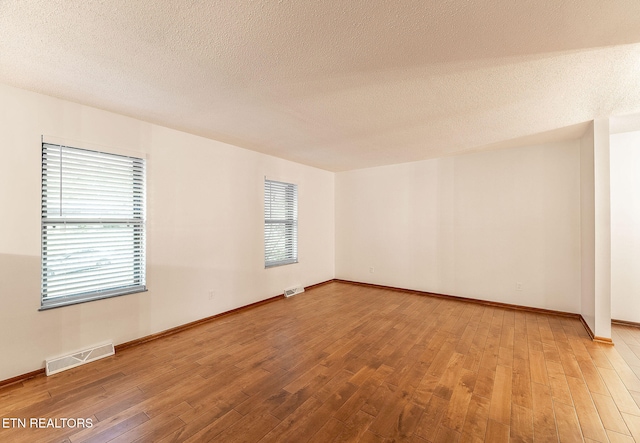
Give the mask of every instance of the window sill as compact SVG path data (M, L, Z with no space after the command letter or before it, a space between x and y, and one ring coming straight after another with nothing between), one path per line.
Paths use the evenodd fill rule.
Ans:
M135 287L127 288L105 292L97 294L89 294L61 297L56 300L44 301L38 311L43 311L73 305L116 297L137 293L147 292L148 290L146 286L137 286Z
M290 261L278 262L271 264L265 264L265 269L269 269L271 268L283 266L293 264L297 264L298 262L298 260L294 260L296 261Z

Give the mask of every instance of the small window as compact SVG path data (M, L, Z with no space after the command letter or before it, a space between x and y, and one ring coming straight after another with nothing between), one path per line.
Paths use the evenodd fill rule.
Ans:
M265 268L298 262L297 245L297 185L275 181L265 179L264 190L264 196Z
M41 230L42 252L41 298L42 309L51 308L146 290L145 263L145 163L143 159L42 143L42 197Z

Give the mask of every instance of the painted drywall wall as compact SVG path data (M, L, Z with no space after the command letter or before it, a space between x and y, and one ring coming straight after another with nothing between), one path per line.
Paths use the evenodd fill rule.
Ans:
M485 152L398 165L336 173L336 277L344 279L570 312L580 313L580 141L576 140L550 144Z
M1 380L43 367L44 360L108 340L121 343L274 296L282 293L285 287L318 283L334 277L334 175L328 172L169 129L130 118L6 86L0 85L0 262L0 335L2 339ZM141 153L147 155L147 278L148 292L130 295L40 312L40 142L42 134ZM265 270L263 247L263 181L265 176L299 184L299 263Z
M640 131L635 131L611 135L610 143L611 151L610 161L611 169L611 316L615 319L636 322L640 322L640 194Z
M594 145L593 123L591 123L580 141L580 208L581 240L581 309L580 313L593 332L595 328L595 224Z
M581 314L593 333L600 338L611 338L611 272L610 173L610 132L608 119L595 119L589 126L580 141L580 177L581 259Z
M600 118L593 121L594 135L594 156L595 238L595 328L594 333L597 337L606 338L611 338L611 224L610 201L611 192L610 187L610 131L608 118Z

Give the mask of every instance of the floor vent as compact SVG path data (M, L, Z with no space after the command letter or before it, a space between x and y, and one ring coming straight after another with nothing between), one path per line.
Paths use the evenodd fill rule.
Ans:
M109 343L81 351L70 355L46 360L46 375L48 376L106 357L116 354L113 343Z
M292 288L288 289L285 289L284 293L285 297L290 297L297 294L304 292L304 287L300 286Z

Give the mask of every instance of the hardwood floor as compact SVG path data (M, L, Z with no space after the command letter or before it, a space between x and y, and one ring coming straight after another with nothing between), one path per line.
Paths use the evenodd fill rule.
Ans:
M591 342L579 320L333 282L295 296L221 318L165 338L122 351L115 356L50 377L40 377L0 389L0 418L27 418L27 428L0 427L0 442L182 442L363 441L459 442L640 441L640 328L613 325L614 346ZM33 418L91 418L93 427L30 429L28 419Z

